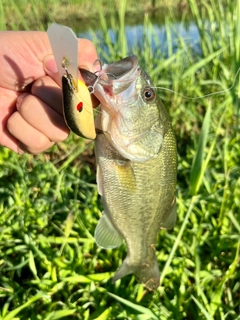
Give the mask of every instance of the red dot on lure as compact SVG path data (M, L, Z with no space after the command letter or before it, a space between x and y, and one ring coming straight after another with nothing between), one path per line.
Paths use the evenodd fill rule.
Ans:
M83 102L79 102L77 105L77 111L81 112L83 109Z

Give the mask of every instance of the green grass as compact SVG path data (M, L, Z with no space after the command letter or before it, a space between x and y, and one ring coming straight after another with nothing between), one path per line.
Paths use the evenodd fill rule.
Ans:
M123 319L163 319L178 320L189 319L200 320L205 319L230 320L240 319L240 263L239 259L240 217L240 140L238 114L239 102L238 80L233 89L224 94L193 100L159 89L159 94L170 113L177 140L179 157L177 194L178 210L178 219L173 231L160 231L156 250L161 272L161 284L156 293L149 293L129 275L115 284L111 284L111 277L126 255L126 249L102 250L97 247L92 236L100 214L101 207L95 183L94 157L91 144L86 145L84 140L71 135L66 142L55 146L45 154L35 157L28 155L17 155L6 149L0 150L0 319L37 319L82 319L86 320ZM172 23L173 15L170 7L165 20L167 35L166 43L160 43L156 36L151 19L146 15L144 20L145 32L142 51L136 45L134 51L138 56L141 64L152 77L155 85L173 90L183 95L194 98L231 87L240 64L239 55L240 1L201 1L200 8L194 0L188 0L189 7L200 32L202 54L195 52L180 36L175 52L171 32L178 34ZM98 1L95 6L100 13L99 20L105 43L111 53L107 56L101 49L103 44L93 35L98 52L106 61L111 62L128 54L129 47L124 34L124 15L126 3L122 0L117 20L114 15L107 21ZM6 3L0 4L1 24L5 21L16 21L8 28L29 28L29 22L18 8L19 2L11 0L6 9ZM45 28L48 22L55 20L32 0L28 4L34 7L36 28ZM148 43L153 36L160 47L154 53ZM116 43L112 43L108 35L109 26L116 32ZM51 0L49 4L58 8L60 1ZM168 48L168 57L163 51L164 46ZM10 12L18 19L9 19ZM183 11L182 20L186 19Z
M17 29L21 30L36 29L45 30L49 22L54 21L64 24L71 24L72 29L76 26L77 30L89 30L89 26L94 26L95 28L99 28L99 12L103 13L105 18L112 19L117 19L119 8L121 5L121 1L115 0L111 1L111 7L109 4L109 0L98 0L92 3L88 0L40 0L42 1L34 0L2 0L0 4L1 30L6 29ZM151 0L145 1L129 0L127 4L125 14L127 17L130 24L135 24L142 20L145 14L156 14L156 21L159 21L159 15L162 19L169 10L169 9L174 12L175 16L179 16L179 8L181 8L180 4L174 0L168 0L166 5L165 1L157 1Z

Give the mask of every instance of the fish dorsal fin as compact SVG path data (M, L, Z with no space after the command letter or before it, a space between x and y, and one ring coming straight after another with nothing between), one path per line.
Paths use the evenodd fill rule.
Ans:
M113 226L106 214L105 215L103 211L103 215L98 222L97 228L96 226L94 237L97 244L99 246L103 248L108 249L119 247L122 244L123 240L122 236L119 233Z
M176 202L176 197L173 202L171 210L169 214L166 219L162 222L161 227L161 229L170 229L174 227L176 220L176 213L177 209Z

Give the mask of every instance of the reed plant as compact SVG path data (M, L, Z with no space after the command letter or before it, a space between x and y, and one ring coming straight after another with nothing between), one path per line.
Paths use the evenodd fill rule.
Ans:
M187 41L180 35L176 26L173 7L165 3L167 13L164 22L166 37L164 42L160 42L150 15L146 14L143 20L143 33L132 43L128 42L126 36L126 13L132 1L114 1L117 11L105 16L105 1L94 1L99 20L98 33L89 24L89 33L102 60L110 63L133 52L137 55L143 68L150 74L158 91L171 116L178 147L178 180L177 191L178 219L173 231L160 230L156 250L161 272L160 287L155 293L148 293L131 275L111 284L111 277L126 255L125 247L113 250L102 250L97 247L92 236L100 215L101 204L96 190L93 145L71 135L65 143L58 144L44 154L38 156L24 155L19 156L4 148L0 148L0 320L27 319L82 319L86 320L135 319L141 320L160 319L164 320L203 319L232 320L240 319L240 265L239 256L240 222L240 174L239 95L239 76L237 72L240 66L239 48L240 38L240 1L224 0L182 1L181 24L187 24L189 15L198 28L199 39L197 43ZM38 29L45 30L52 21L61 22L54 15L65 2L58 0L38 1L32 0L24 1L4 0L0 3L1 29ZM34 23L26 18L26 12L30 7ZM73 0L71 4L80 6L86 2ZM76 29L77 23L72 22L69 26ZM172 38L177 34L177 41Z

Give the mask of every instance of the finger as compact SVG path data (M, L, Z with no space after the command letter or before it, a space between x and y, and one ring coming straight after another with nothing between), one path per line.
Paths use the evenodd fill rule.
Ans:
M60 88L61 86L61 80L54 57L52 54L51 54L44 57L43 62L43 66L46 74L52 78Z
M62 116L44 102L38 98L30 94L24 94L18 98L17 103L17 109L23 118L26 122L44 135L50 140L56 142L64 141L68 137L69 131Z
M1 50L0 61L1 69L0 86L1 86L7 89L20 91L29 89L28 86L36 79L44 75L45 73L42 64L43 57L51 53L51 49L48 42L47 34L43 32L13 31L1 31Z
M79 68L84 68L90 71L91 72L95 72L94 65L95 62L98 58L94 44L89 40L85 39L79 39L78 44L78 54Z
M44 76L33 83L31 91L33 95L37 97L41 100L47 105L54 109L57 113L61 115L63 114L62 107L62 91L61 89L56 83L53 79L48 76Z
M18 148L16 151L19 153L23 153L25 151L29 152L33 154L37 154L42 152L51 147L54 143L51 141L43 134L36 129L31 126L30 124L25 121L19 112L14 112L8 120L7 127L9 131L16 139L20 141L20 145L19 143Z
M9 132L7 128L7 122L9 117L12 113L16 111L16 102L17 98L20 94L14 91L2 88L0 88L0 98L1 96L0 103L0 145L4 146L16 152L17 145L17 141Z

